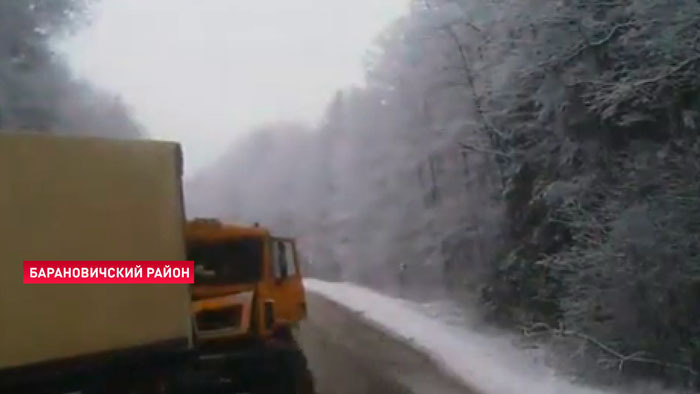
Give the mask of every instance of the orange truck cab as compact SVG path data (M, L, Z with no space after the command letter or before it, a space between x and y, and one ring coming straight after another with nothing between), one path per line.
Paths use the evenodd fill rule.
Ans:
M185 231L188 260L195 261L195 281L191 288L194 338L199 346L234 342L247 339L264 340L274 337L289 338L291 331L306 315L305 293L294 240L272 236L268 229L257 226L243 226L224 224L214 219L196 219L188 222Z

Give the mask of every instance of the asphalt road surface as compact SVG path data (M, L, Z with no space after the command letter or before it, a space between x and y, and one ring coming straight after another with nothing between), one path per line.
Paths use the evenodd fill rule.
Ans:
M364 321L358 314L318 295L308 292L307 297L309 312L307 320L301 325L299 340L305 353L314 378L317 394L477 394L445 374L428 358L405 343L388 336Z

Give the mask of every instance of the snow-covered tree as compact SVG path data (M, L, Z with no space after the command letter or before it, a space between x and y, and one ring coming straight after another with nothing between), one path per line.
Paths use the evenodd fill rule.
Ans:
M88 21L86 13L89 2L76 0L33 0L29 1L5 1L0 4L0 80L0 131L22 131L26 130L67 134L90 135L118 138L129 138L141 136L141 130L132 120L125 105L118 99L74 78L60 57L52 49L52 40L69 33Z

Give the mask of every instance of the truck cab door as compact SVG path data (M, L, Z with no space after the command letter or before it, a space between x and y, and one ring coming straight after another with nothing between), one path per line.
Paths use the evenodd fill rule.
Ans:
M293 240L281 238L272 238L271 249L273 282L272 296L274 303L274 317L277 322L283 324L293 324L304 318L306 312L304 291L295 244Z

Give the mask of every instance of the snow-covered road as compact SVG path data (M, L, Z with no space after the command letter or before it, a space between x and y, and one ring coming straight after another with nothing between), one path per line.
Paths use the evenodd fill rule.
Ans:
M393 337L409 342L416 348L426 354L447 373L485 394L611 394L605 391L577 386L556 375L552 369L534 362L532 356L513 345L507 335L496 336L471 329L467 318L455 321L456 313L444 313L445 304L420 304L387 296L349 283L335 283L306 279L305 285L309 291L322 296L362 315L370 323Z

